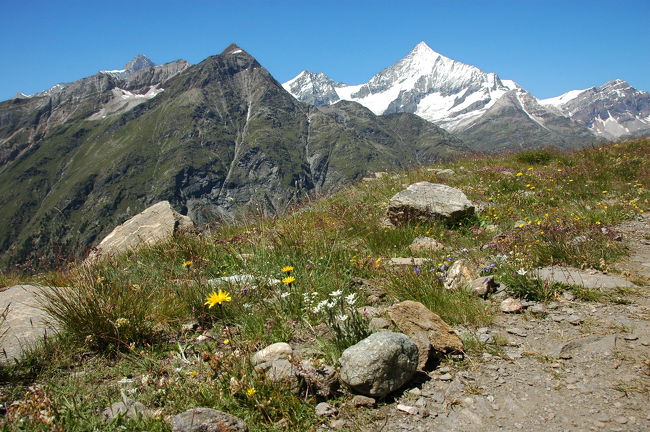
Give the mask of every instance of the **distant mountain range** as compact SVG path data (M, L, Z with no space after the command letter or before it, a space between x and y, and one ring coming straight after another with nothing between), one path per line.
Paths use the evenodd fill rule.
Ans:
M419 166L470 150L460 139L410 112L379 115L352 101L317 107L297 101L250 54L233 44L224 51L193 66L182 60L158 66L140 55L120 70L109 70L29 96L23 95L0 103L0 226L0 264L9 265L31 260L33 264L47 267L73 256L80 256L120 223L154 203L165 199L199 225L218 220L232 221L247 213L270 214L281 212L297 200L310 194L325 193L374 171Z
M600 87L570 92L556 98L538 100L514 81L500 79L496 74L484 72L477 68L448 58L434 51L422 41L404 58L373 76L366 84L350 85L332 80L325 74L305 71L283 84L284 88L301 101L315 105L334 104L341 100L358 102L377 114L404 112L413 113L459 136L472 148L486 150L554 145L562 147L575 147L592 142L597 138L613 139L650 133L650 93L632 88L625 81L615 80Z

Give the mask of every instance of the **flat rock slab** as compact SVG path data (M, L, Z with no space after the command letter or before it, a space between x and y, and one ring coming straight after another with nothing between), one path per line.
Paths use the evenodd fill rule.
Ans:
M45 287L39 287L28 285L17 285L0 292L0 311L4 311L9 305L9 313L3 327L7 332L1 342L0 362L9 362L19 358L24 350L34 345L46 335L51 335L55 332L45 324L45 314L39 307L37 294L44 289L53 289Z
M610 290L620 287L637 287L634 284L620 277L609 275L599 272L590 272L571 267L557 266L550 266L531 271L533 275L545 281L554 282L579 286L589 289Z

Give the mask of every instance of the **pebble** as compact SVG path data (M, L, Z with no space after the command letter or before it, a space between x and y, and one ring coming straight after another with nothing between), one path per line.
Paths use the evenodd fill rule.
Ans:
M492 335L483 333L478 335L478 341L481 343L486 343L484 344L493 343L496 341Z
M547 309L545 305L541 303L537 303L533 305L528 309L531 313L536 314L543 314L547 312Z
M571 315L566 318L569 323L573 325L577 325L581 324L584 320L580 316L576 315Z
M568 301L572 301L575 300L575 295L572 293L568 291L566 291L562 293L562 298Z
M339 412L338 411L335 407L326 402L322 402L318 404L317 404L315 408L315 414L320 417L331 416L335 415Z
M626 335L625 337L624 335L624 340L629 341L633 341L638 340L638 336L634 335Z
M335 419L337 420L333 420L330 424L333 429L337 429L338 430L346 428L348 425L347 421L343 419Z
M449 381L453 380L452 374L446 373L439 376L438 377L439 380L444 381Z
M614 418L614 422L615 421L620 424L624 424L628 423L628 419L626 417L622 416L618 416Z
M510 297L501 302L499 307L502 312L507 313L514 313L519 312L524 308L520 301L514 298Z
M522 337L527 337L528 335L527 333L522 330L518 328L508 328L506 331L511 334Z
M402 404L398 404L396 408L398 410L406 413L412 415L416 415L418 411L417 412L417 408L408 405Z
M355 395L352 399L351 401L353 406L358 407L374 407L377 401L373 398L361 395Z

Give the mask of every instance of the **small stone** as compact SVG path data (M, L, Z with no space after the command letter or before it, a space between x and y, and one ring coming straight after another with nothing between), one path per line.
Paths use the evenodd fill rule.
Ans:
M428 237L416 237L409 247L412 253L428 252L440 250L444 248L443 244L432 238Z
M439 380L444 381L449 381L453 380L453 376L451 374L447 373L446 373L439 376L438 377Z
M571 315L567 317L566 318L566 319L569 323L573 325L577 325L581 324L584 320L584 319L577 315Z
M377 401L373 398L361 395L356 395L352 398L351 402L354 407L374 407Z
M629 341L635 341L639 339L638 336L634 335L626 335L625 337L624 335L624 340Z
M416 400L415 405L420 408L422 408L426 407L427 403L427 401L425 398L421 397Z
M402 257L395 257L397 258L392 258L387 261L385 265L392 266L422 266L429 263L434 262L434 260L429 258Z
M614 418L614 421L620 424L624 424L628 423L628 418L627 418L623 416L618 416Z
M528 309L531 313L536 314L544 314L548 311L545 305L541 303L534 303L536 304L530 306Z
M500 306L500 310L505 313L515 313L519 312L524 308L520 301L514 298L510 297L501 302Z
M444 287L449 290L459 290L468 288L475 289L472 285L475 280L477 280L478 276L477 272L469 265L465 259L459 259L453 263L447 273L444 283Z
M239 418L230 414L209 408L194 408L172 417L172 432L246 432L248 429L246 423Z
M575 300L575 296L572 292L568 291L564 291L562 294L562 298L568 301L572 301Z
M495 280L493 275L489 275L491 276L486 276L477 278L470 282L470 291L474 294L480 297L485 297L489 294L495 292L498 285Z
M345 428L348 426L348 422L346 420L342 419L336 419L331 422L330 425L333 429L340 430Z
M291 360L293 352L293 350L289 344L283 342L279 342L270 345L255 353L252 358L252 362L256 369L261 369L265 370L269 368L273 362L280 359Z
M320 417L332 416L337 414L338 410L333 406L326 402L322 402L318 404L317 404L315 408L315 414Z
M398 404L396 407L397 410L404 412L411 415L416 415L418 412L417 408L403 404Z
M505 331L507 331L507 333L515 335L521 337L526 337L529 335L522 330L518 328L509 328Z
M188 332L195 331L199 328L199 324L197 321L194 321L190 322L183 324L181 328L183 332Z
M199 335L196 339L197 342L203 342L209 339L206 335Z

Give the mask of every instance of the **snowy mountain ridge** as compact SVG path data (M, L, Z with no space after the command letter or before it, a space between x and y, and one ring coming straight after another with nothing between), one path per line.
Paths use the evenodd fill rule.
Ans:
M344 100L358 102L377 114L404 112L413 113L451 132L462 132L472 127L501 99L511 91L516 99L508 98L510 105L519 110L532 122L547 130L549 124L574 124L574 128L586 128L595 136L613 139L624 136L650 133L650 95L646 92L636 90L623 80L615 80L602 86L589 89L571 91L557 97L539 100L513 81L502 79L495 73L487 73L474 66L455 61L433 50L424 42L420 42L404 58L373 76L366 84L350 85L333 80L323 73L303 72L283 84L284 88L299 100L316 106L331 104ZM569 118L569 123L556 117Z
M375 75L366 84L350 85L336 82L322 73L316 74L304 71L293 79L283 84L286 90L302 101L318 105L334 103L339 100L348 100L358 102L377 114L404 112L414 113L450 131L455 131L461 129L483 113L508 91L516 87L516 83L509 81L505 85L496 74L486 73L475 67L458 62L432 50L425 42L419 42L407 56Z

